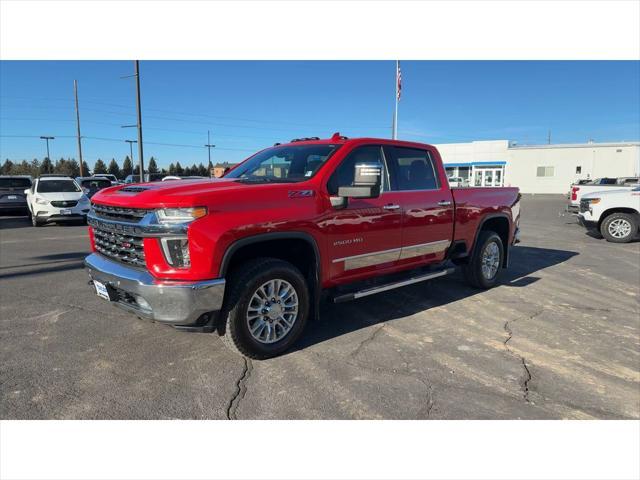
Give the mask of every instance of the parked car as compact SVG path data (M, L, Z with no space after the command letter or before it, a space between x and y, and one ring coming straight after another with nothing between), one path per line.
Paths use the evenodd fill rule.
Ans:
M28 176L15 175L17 176L0 176L0 215L9 212L23 212L28 211L27 201L24 192L25 188L30 188L32 183L32 178Z
M460 264L467 281L476 288L489 288L497 284L501 268L507 267L511 245L517 242L520 208L518 188L478 188L450 189L441 157L435 147L419 143L380 139L349 139L336 134L329 139L303 139L261 150L215 182L164 182L100 190L93 198L93 211L88 215L92 253L84 261L97 295L138 316L173 325L184 330L217 331L234 351L252 358L268 358L288 350L300 336L308 319L318 315L321 296L335 302L347 301L450 274Z
M115 175L111 174L94 174L93 177L101 177L106 178L111 181L112 185L117 185L122 183L124 182L120 182Z
M639 182L637 177L621 177L619 178L600 178L588 183L580 185L575 184L571 186L570 197L570 201L567 207L567 211L577 214L579 211L581 196L594 192L601 191L602 189L617 188L625 188L630 189Z
M33 226L38 227L50 222L60 222L85 220L90 208L90 201L75 180L61 176L59 177L40 177L33 182L31 188L24 190Z
M105 177L101 176L94 176L92 177L78 177L75 179L77 184L80 186L89 199L97 192L102 189L112 187L112 181Z
M178 176L169 175L162 178L162 181L166 181L181 180L182 178Z
M607 241L617 243L628 243L637 236L640 224L640 187L637 186L631 189L617 189L594 192L583 196L580 203L579 223L589 230L600 233Z
M450 177L448 178L449 186L453 188L456 187L460 187L464 186L464 180L460 177Z
M146 173L144 176L144 182L154 182L161 181L165 175L161 174L150 174ZM136 183L140 183L140 175L129 175L124 179L124 184Z

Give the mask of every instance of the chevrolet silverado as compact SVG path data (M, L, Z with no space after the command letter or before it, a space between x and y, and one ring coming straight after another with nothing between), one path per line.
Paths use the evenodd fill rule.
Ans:
M217 332L229 347L243 355L258 359L270 358L289 349L301 335L308 320L317 318L321 299L342 302L450 274L460 265L469 284L484 289L495 286L501 269L508 266L510 247L518 241L520 210L518 188L450 188L441 158L436 148L422 143L370 138L349 139L337 133L328 139L310 138L297 139L262 150L230 170L223 178L132 184L104 189L94 195L88 219L92 253L84 261L96 295L140 317L170 324L181 330Z

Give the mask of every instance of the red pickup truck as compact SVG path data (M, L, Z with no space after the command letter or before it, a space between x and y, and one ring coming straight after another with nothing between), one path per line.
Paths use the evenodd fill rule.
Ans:
M88 217L92 253L84 261L96 293L118 306L143 317L191 331L217 331L229 346L247 357L262 359L283 353L299 338L308 319L317 317L321 298L339 303L448 274L458 265L463 268L467 281L479 289L495 286L501 267L507 267L510 247L517 241L520 208L518 188L450 188L440 155L434 146L419 143L369 138L349 139L336 133L330 139L303 138L262 150L235 167L220 179L134 184L103 189L92 198L92 209Z

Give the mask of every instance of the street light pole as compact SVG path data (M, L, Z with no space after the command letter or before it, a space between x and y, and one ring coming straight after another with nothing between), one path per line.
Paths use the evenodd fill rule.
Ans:
M81 141L80 122L79 110L78 95L78 91L77 80L74 80L75 105L76 112L77 128L77 137L79 157L79 163L80 177L84 177L83 170L83 161Z
M49 148L49 140L52 140L56 138L52 136L40 136L40 138L45 140L46 142L47 155L47 159L52 160L50 159Z
M141 182L145 182L144 175L143 143L142 136L142 127L141 104L140 81L139 65L139 61L137 59L135 62L136 92L137 116L138 142L137 140L138 145L139 159L140 176Z
M211 148L215 148L215 145L211 144L210 141L210 132L208 129L208 142L205 146L208 150L208 168L210 176L211 178L212 174L211 171L213 167L211 160Z

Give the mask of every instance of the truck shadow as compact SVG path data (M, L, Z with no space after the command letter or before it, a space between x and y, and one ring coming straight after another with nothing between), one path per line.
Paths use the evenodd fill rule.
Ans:
M458 272L452 276L404 287L346 303L336 304L325 302L321 305L320 319L309 323L304 334L292 351L303 349L330 339L356 331L377 324L388 322L483 293L483 291L471 288L464 281L461 274ZM539 280L533 273L564 262L579 254L573 251L517 246L511 250L511 266L502 272L500 286L515 288L525 287Z

